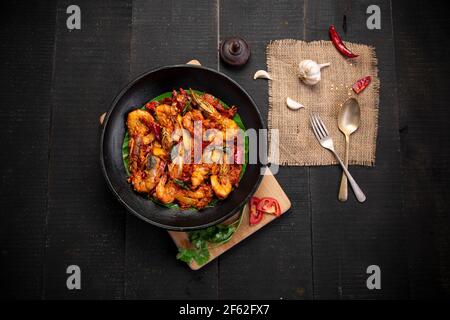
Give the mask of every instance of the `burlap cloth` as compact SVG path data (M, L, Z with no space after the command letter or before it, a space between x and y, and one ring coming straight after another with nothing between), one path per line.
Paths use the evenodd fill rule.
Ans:
M377 60L374 47L346 42L347 47L360 56L354 59L345 59L336 49L330 41L321 41L307 42L287 39L272 41L267 48L267 60L268 70L273 80L269 80L269 110L268 123L269 129L279 129L279 165L285 165L304 166L309 165L328 165L337 163L332 154L320 146L310 127L309 120L309 112L317 112L321 117L334 141L335 149L339 155L344 156L345 140L344 136L338 129L337 120L339 111L343 103L351 96L356 97L361 107L361 119L359 129L350 136L349 163L370 166L374 165L375 159L378 117L379 91L380 82L378 76ZM303 85L298 78L298 63L306 58L322 63L330 62L332 66L322 69L322 80L314 86ZM352 84L359 79L368 75L372 76L372 82L366 90L356 96L351 89ZM286 96L303 104L307 108L294 111L289 109L286 105Z

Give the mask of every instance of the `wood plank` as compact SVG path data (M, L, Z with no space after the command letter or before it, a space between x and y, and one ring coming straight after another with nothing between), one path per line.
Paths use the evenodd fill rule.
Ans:
M131 9L131 1L104 1L100 3L89 1L78 1L77 5L81 7L81 30L69 31L66 27L66 9L72 2L63 0L58 2L54 79L53 84L53 111L51 137L51 150L49 168L49 198L48 231L45 276L45 298L71 299L80 298L110 299L123 298L124 278L124 218L126 213L109 191L102 175L99 164L99 133L98 116L108 107L114 96L127 81L129 69L129 52ZM66 268L73 263L81 268L81 290L67 290L66 285Z
M449 17L445 5L436 3L432 6L424 1L393 1L393 14L397 73L401 122L401 141L405 212L409 215L406 224L408 231L408 241L410 297L414 299L446 298L450 297L450 219L449 213L450 179L449 153L450 147L450 139L448 134L450 93L448 89L449 85L450 60Z
M15 299L21 298L30 299L39 299L42 293L42 273L45 243L45 219L47 207L48 159L50 115L50 98L56 5L55 1L24 3L3 2L0 33L0 59L1 63L0 92L2 99L2 107L0 111L0 126L6 136L2 143L4 149L0 156L1 165L0 172L2 184L0 191L2 210L0 221L0 258L1 262L0 285L0 298Z
M216 55L216 7L213 1L175 1L153 2L141 0L133 1L133 27L131 43L131 75L134 76L143 72L163 65L182 64L192 59L197 59L205 66L215 68L217 64ZM133 298L146 299L152 298L167 299L212 299L217 298L217 263L213 262L195 274L176 259L177 250L166 231L152 226L134 217L129 214L126 225L126 298Z
M239 228L228 242L222 245L209 248L210 257L208 263L212 261L250 236L261 229L268 224L276 219L278 217L271 215L264 215L262 221L256 225L252 226L249 225L249 208L247 205L242 212L243 217ZM276 198L279 203L282 215L289 210L292 204L277 181L270 171L271 170L266 169L266 175L264 176L258 189L254 194L254 196L259 198L268 197ZM169 231L170 235L178 248L187 248L191 247L188 233L184 232L179 232ZM198 270L206 265L199 265L193 260L188 266L193 270ZM225 221L225 224L232 223L239 219L240 213Z
M398 111L390 1L378 1L382 14L382 29L373 31L366 28L366 9L373 2L367 1L307 1L306 30L307 40L328 39L328 26L334 23L343 35L342 26L343 14L347 15L348 30L343 40L368 44L375 46L379 64L379 73L381 84L376 166L373 168L351 167L350 170L367 195L367 201L363 204L358 204L350 190L348 203L340 203L337 199L341 171L336 167L319 167L310 169L310 185L312 208L314 275L315 298L323 299L380 298L387 299L408 297L405 216L402 210L398 121ZM373 264L381 266L382 290L368 290L366 286L366 268Z
M246 241L244 245L236 247L230 252L220 257L220 294L220 298L229 299L277 299L281 298L294 299L313 298L311 246L311 233L308 176L308 169L298 167L282 167L275 176L292 203L290 213L281 219L275 221ZM266 80L253 81L253 74L259 69L266 69L266 46L270 40L285 38L303 39L304 1L235 1L220 1L220 40L236 35L244 37L251 46L252 54L248 63L242 68L232 68L222 64L219 70L229 75L244 87L254 99L263 115L263 119L267 119L268 105L268 86Z

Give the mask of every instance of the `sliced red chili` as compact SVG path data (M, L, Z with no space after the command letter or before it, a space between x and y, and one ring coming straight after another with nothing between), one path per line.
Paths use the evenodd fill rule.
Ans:
M259 223L262 219L263 215L263 212L257 210L258 202L259 204L260 199L256 197L252 197L250 200L249 205L249 212L250 210L249 217L249 224L251 225L255 225Z
M269 197L263 197L265 198L261 198L257 206L257 210L262 212L264 213L271 214L277 216L279 216L281 213L280 205L276 199Z
M337 32L334 25L329 26L329 35L332 42L338 51L343 55L349 58L354 58L359 56L350 51L345 45L342 40L340 36Z
M368 87L371 82L371 76L367 76L359 80L354 84L353 84L352 88L355 93L358 94Z

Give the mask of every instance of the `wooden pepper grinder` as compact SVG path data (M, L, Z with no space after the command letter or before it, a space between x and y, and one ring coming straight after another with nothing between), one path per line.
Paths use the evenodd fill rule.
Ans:
M222 41L219 50L220 56L223 61L228 64L232 66L241 66L247 63L248 59L250 58L251 52L250 48L247 42L243 38L239 37L233 37Z

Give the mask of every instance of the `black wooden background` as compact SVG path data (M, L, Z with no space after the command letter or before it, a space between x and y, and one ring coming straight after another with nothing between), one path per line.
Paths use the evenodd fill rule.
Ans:
M450 297L450 223L449 212L450 142L447 128L449 124L450 20L446 11L425 1L369 1L257 0L149 1L143 0L75 1L2 2L0 26L0 79L2 147L1 155L0 296L4 298L84 299L183 298L356 299L431 298ZM224 72L243 85L254 98L266 117L268 107L267 82L251 80L256 69L265 69L265 47L270 40L288 38L311 40L328 39L327 28L334 23L342 33L343 14L347 17L348 29L345 40L375 45L379 61L381 89L376 168L351 168L370 199L361 206L352 197L345 205L336 201L340 171L337 167L282 167L277 178L292 201L292 209L284 216L201 270L194 273L175 258L176 248L165 231L149 225L126 213L108 190L99 168L99 115L104 112L119 89L138 74L158 66L184 63L194 58L204 65ZM227 68L218 60L217 47L220 39L238 34L248 40L252 48L252 60L242 69ZM66 287L66 267L72 264L80 265L82 272L82 289L69 291ZM366 267L373 264L381 266L382 290L368 290L366 286ZM72 3L81 7L81 30L69 31L66 27L66 9ZM366 9L372 3L381 7L382 30L368 30Z

